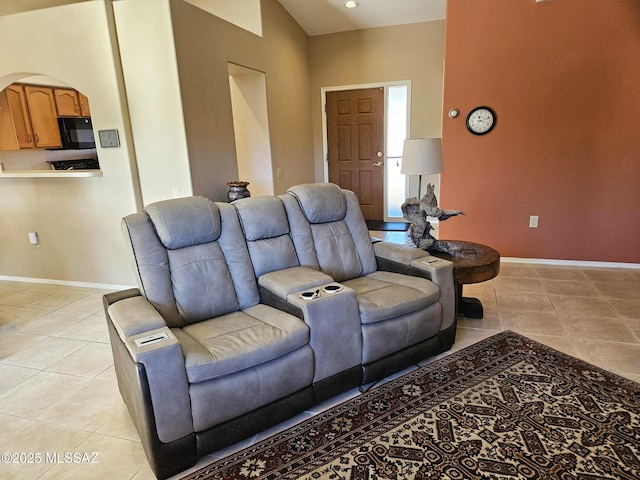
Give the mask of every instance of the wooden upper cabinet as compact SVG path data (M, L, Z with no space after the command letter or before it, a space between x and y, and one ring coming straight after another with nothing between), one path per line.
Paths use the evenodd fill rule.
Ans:
M12 116L15 132L20 149L24 149L35 148L35 143L24 89L23 85L10 85L6 90L7 99Z
M35 142L35 146L39 148L54 148L62 146L56 112L53 89L48 87L30 86L25 86L25 90L28 108L31 120Z
M64 89L56 88L54 91L57 115L63 117L76 117L80 116L80 106L77 91L72 89Z
M90 111L88 97L73 89L54 88L54 91L57 115L60 117L90 117Z
M80 116L83 117L89 117L91 116L91 112L90 110L88 97L83 94L79 92L78 91L78 96L80 108Z
M15 134L15 130L6 92L7 90L0 92L0 150L17 150L20 148Z

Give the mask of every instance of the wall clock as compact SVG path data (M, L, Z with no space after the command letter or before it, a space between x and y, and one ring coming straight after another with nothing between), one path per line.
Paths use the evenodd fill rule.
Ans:
M479 135L483 135L488 133L495 127L496 121L496 116L494 111L490 108L486 106L481 106L473 109L469 114L466 121L467 128L472 134Z

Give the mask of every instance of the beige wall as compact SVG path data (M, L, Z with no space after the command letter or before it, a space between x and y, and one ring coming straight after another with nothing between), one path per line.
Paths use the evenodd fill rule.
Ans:
M399 26L368 29L310 37L311 84L315 162L315 179L322 182L324 173L321 87L328 87L410 80L412 84L411 109L411 137L439 137L441 130L445 21L433 21Z
M121 285L133 285L133 277L119 229L120 217L137 210L126 117L122 108L123 96L115 64L107 7L103 1L90 1L66 6L0 17L0 75L0 88L30 75L42 74L58 79L89 95L95 130L116 128L120 131L121 148L97 149L104 176L97 178L48 179L44 178L0 178L0 275L6 276ZM28 231L37 231L41 241L40 247L29 246L27 239ZM73 54L68 54L69 46L73 46Z
M192 190L187 147L169 5L169 0L118 0L113 3L118 42L127 97L128 110L130 118L143 205L153 202L179 196L191 196Z
M308 46L310 39L276 0L262 0L262 37L250 33L179 0L171 0L171 7L193 187L194 193L206 196L215 200L225 200L228 188L225 182L238 180L228 68L229 62L265 73L273 172L264 172L274 177L275 169L282 168L284 175L274 179L274 193L282 193L291 185L314 181L313 147L310 111L311 107Z

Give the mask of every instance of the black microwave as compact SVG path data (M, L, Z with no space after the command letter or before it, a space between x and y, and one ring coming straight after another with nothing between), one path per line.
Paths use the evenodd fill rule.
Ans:
M90 118L58 118L58 121L63 149L94 149L96 147L92 123Z

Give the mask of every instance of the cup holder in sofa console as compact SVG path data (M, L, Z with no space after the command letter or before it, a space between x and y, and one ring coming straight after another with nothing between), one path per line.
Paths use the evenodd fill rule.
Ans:
M325 293L329 293L330 294L339 292L343 290L343 286L336 284L332 284L324 287L322 289Z
M305 291L300 294L300 298L304 300L312 300L319 297L320 295L320 290L318 289L316 290Z

